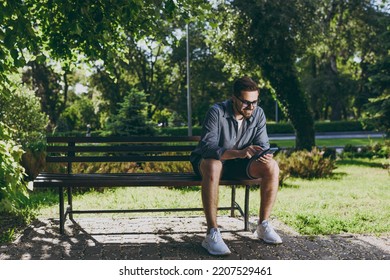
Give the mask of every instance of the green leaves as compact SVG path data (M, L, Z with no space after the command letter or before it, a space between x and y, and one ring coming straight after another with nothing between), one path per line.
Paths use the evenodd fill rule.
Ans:
M132 90L124 97L124 102L120 103L120 107L117 114L110 117L107 126L108 131L111 135L130 136L150 136L155 133L154 128L150 122L146 120L145 112L148 105L150 105L146 101L146 96L143 92Z
M281 172L280 180L282 185L285 179L289 177L295 177L309 179L326 177L331 175L333 171L336 167L335 160L324 156L324 151L315 148L309 152L307 151L298 151L294 152L289 155L285 153L280 153L276 156L276 160L278 161Z
M11 133L9 128L2 122L0 122L0 194L0 212L11 213L17 213L21 211L19 202L27 197L26 185L23 179L25 175L24 169L20 164L21 158L24 152L18 144L11 139Z

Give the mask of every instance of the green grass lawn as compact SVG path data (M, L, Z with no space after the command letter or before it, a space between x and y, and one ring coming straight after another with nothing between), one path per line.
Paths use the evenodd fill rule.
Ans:
M350 233L374 233L378 234L390 232L390 173L381 167L381 160L366 160L360 159L339 161L334 177L330 179L304 180L298 179L287 179L288 187L281 188L274 211L276 217L303 234L332 234L345 232Z
M274 217L282 221L302 234L370 233L380 234L385 233L390 233L390 193L389 174L387 170L382 168L381 164L384 160L359 159L338 161L338 166L333 177L329 178L310 180L295 179L291 178L286 180L286 185L280 189L273 213ZM201 196L199 188L177 189L146 187L140 188L123 188L113 189L103 192L92 192L81 195L77 195L74 199L74 204L77 209L114 209L143 208L201 207ZM157 215L202 215L201 212L193 213L179 212L181 213L99 214L112 217ZM250 211L253 216L257 215L259 202L259 190L253 189L251 193L250 204ZM56 204L40 209L40 216L58 218L58 208ZM220 187L220 205L229 206L230 196L230 187ZM237 189L237 200L243 204L243 189ZM46 199L48 204L52 204L57 198L52 195Z

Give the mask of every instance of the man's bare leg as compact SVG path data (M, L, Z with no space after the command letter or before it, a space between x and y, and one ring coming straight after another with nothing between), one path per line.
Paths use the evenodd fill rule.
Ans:
M279 184L279 168L277 163L274 159L270 159L266 162L253 162L249 168L250 175L257 178L262 178L261 190L260 193L261 197L260 201L259 218L259 223L255 232L258 238L269 244L281 244L282 240L270 224L268 220L275 202Z
M259 223L265 220L268 220L275 202L278 190L279 184L279 168L277 162L272 159L267 163L258 162L256 161L252 162L249 168L249 174L253 177L258 178L262 178L262 182L260 190L261 200L260 199L259 219Z
M200 166L200 170L202 175L202 201L208 228L206 233L209 233L211 228L218 228L217 221L218 196L219 188L219 183L222 170L222 162L218 160L212 159L202 159Z
M210 254L215 255L227 255L231 253L230 249L228 247L224 242L217 224L218 193L219 188L219 184L222 168L222 162L218 160L212 159L203 159L200 165L200 169L202 176L202 200L206 219L207 223L207 233L205 238L202 243L202 247L204 247Z

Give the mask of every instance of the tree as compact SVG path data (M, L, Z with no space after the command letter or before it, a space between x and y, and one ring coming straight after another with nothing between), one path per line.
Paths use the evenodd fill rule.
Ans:
M123 102L119 104L120 106L118 113L110 117L108 121L106 129L110 135L121 136L150 136L154 134L154 130L152 124L146 120L146 109L148 105L146 101L146 95L142 92L133 90L128 93Z
M367 85L369 89L373 92L373 98L369 99L369 103L365 104L365 112L366 110L364 121L365 123L373 126L377 129L386 132L388 136L390 133L390 55L387 53L375 64L371 66L368 70L369 81ZM388 39L384 45L385 48L390 45L389 35L390 37L390 31L386 31L382 36Z
M222 41L226 52L231 54L242 63L246 64L246 69L261 70L261 74L271 85L283 110L291 121L296 131L296 149L310 149L315 145L314 128L314 122L298 78L297 71L295 64L306 43L304 39L311 29L312 18L314 13L312 2L303 0L286 3L280 0L272 1L250 1L236 0L232 2L235 11L229 11L238 14L236 18L225 27L233 31L231 35L227 30Z
M33 89L35 90L35 95L40 98L42 110L48 115L50 120L50 124L47 130L52 131L57 126L57 122L61 114L65 110L67 103L69 82L68 84L68 72L64 72L63 76L53 71L51 67L43 63L37 63L37 61L32 61L28 63L29 68L23 73L23 81ZM64 86L59 83L63 82Z
M379 8L380 3L367 0L360 0L344 1L328 0L317 2L316 17L319 32L315 40L308 49L301 60L309 62L302 74L309 97L316 101L320 100L316 91L321 91L321 97L326 97L323 103L317 105L322 106L321 110L327 114L323 115L324 119L336 120L352 116L356 118L360 117L363 108L373 92L367 87L368 77L368 68L388 50L382 47L384 43L380 36L389 24L389 15ZM313 85L317 86L313 91Z
M0 44L0 91L7 90L7 73L25 65L29 61L38 60L41 64L47 56L55 60L59 59L69 66L73 62L77 61L80 54L84 55L92 60L102 59L104 61L116 51L118 56L124 48L123 44L129 36L138 40L147 36L153 36L160 31L159 26L164 20L170 22L178 18L187 19L191 16L196 17L210 5L202 0L147 0L143 1L133 0L112 0L108 1L80 0L69 1L55 0L46 1L36 0L1 0L0 5ZM29 55L25 56L27 50Z
M225 62L216 56L215 49L208 43L207 30L205 23L191 23L189 26L190 52L190 85L192 104L192 116L193 124L202 124L204 118L208 109L213 103L222 101L232 95L232 82L229 74L224 69ZM170 67L177 70L177 79L174 83L172 97L175 102L171 102L168 106L172 109L180 114L184 120L187 119L187 103L186 94L187 88L186 79L187 75L186 70L186 37L183 36L179 41L178 44L173 46L170 62Z

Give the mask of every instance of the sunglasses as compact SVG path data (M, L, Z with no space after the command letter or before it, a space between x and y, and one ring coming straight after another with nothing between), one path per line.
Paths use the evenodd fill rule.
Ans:
M253 102L246 100L239 98L241 97L235 96L242 104L242 109L251 107L251 106L255 107L258 106L259 100L251 101Z

